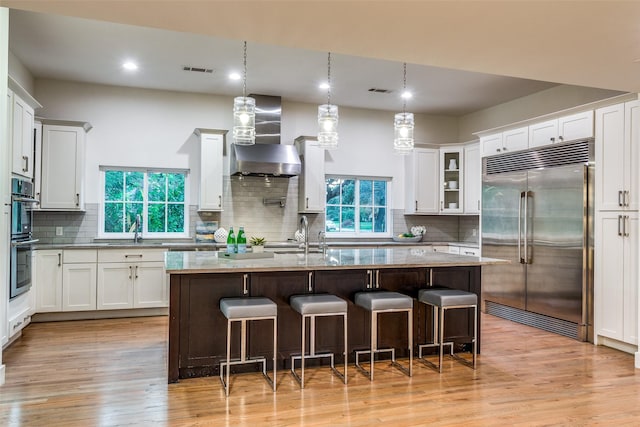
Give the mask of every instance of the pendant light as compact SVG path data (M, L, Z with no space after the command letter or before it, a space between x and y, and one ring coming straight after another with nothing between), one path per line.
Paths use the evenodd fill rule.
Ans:
M409 95L406 89L406 62L403 65L404 70L403 81L403 91L402 95L403 101L403 109L402 113L395 114L394 121L394 149L396 153L403 154L410 154L414 147L414 114L406 112L406 100Z
M329 51L328 56L327 103L319 106L318 109L318 127L319 125L318 140L319 146L326 149L335 149L338 145L338 134L337 130L338 122L338 106L331 104L331 54Z
M240 145L251 145L255 144L255 99L251 97L246 97L247 63L247 42L244 40L244 48L243 63L244 67L243 76L243 96L234 98L233 121L233 139L235 144Z

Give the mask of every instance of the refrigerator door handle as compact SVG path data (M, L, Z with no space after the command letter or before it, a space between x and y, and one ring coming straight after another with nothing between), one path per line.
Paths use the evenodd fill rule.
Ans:
M531 223L529 220L529 198L533 199L533 192L528 190L525 194L524 207L525 205L524 220L524 254L525 264L532 264L532 251L529 250L530 243L529 238L529 230Z
M522 222L523 202L525 199L525 192L520 192L520 198L518 206L518 236L517 238L518 254L519 263L524 264L525 260L522 256Z

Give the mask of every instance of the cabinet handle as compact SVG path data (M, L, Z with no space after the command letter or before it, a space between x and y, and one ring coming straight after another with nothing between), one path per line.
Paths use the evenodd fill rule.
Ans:
M309 207L309 199L307 196L306 201L306 209L310 208Z
M559 136L558 138L561 143L564 139L563 138L563 137L564 136Z
M629 191L627 190L625 190L623 196L624 205L628 207L629 205Z
M379 270L375 270L375 288L378 289L380 288L379 277Z
M622 198L622 194L623 192L622 191L618 191L618 204L620 207L623 206Z
M618 236L622 236L622 228L621 224L622 220L622 216L620 215L618 215Z
M503 151L507 151L509 149L506 147L507 146L503 147Z
M246 274L243 274L243 295L248 295L249 292L248 287L248 274L244 273Z
M222 197L223 196L219 195L219 207L222 207Z
M415 204L415 211L418 211L418 202L416 199Z
M58 256L58 267L62 266L61 265L61 255L63 254L59 253L57 254Z
M550 140L552 143L555 142L555 137L551 137Z
M128 278L131 279L132 279L132 266L127 267L129 268L129 274Z
M479 212L481 208L480 204L480 200L477 201L478 210Z
M135 279L139 278L138 277L138 266L135 266Z
M76 206L79 206L79 193L76 193Z
M313 292L312 282L313 272L311 271L309 272L308 273L308 291L309 293Z
M628 227L627 227L629 220L629 216L624 216L623 227L623 233L624 237L629 237Z
M501 152L501 150L502 149L498 148L497 147L496 152Z
M16 323L13 328L14 329L18 328L21 324L22 325L23 322L21 321L17 323Z
M367 281L366 288L369 289L372 287L372 272L371 270L367 270Z
M441 211L445 210L444 209L444 201L441 201Z
M23 172L28 172L28 156L22 156L22 158L24 162Z
M143 256L143 254L125 254L125 258L142 258Z

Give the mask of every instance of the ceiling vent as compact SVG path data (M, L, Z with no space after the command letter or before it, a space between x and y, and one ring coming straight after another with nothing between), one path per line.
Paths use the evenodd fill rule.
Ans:
M389 94L393 92L392 90L377 88L372 88L368 89L368 92L376 93Z
M183 69L185 71L203 73L213 74L213 69L209 68L199 67L188 66L184 66Z

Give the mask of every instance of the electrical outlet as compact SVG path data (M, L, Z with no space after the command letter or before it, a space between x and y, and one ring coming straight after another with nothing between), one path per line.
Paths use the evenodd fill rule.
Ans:
M477 229L475 228L472 229L472 234L473 236L477 236Z
M57 226L56 229L56 236L63 236L63 227L59 226Z

